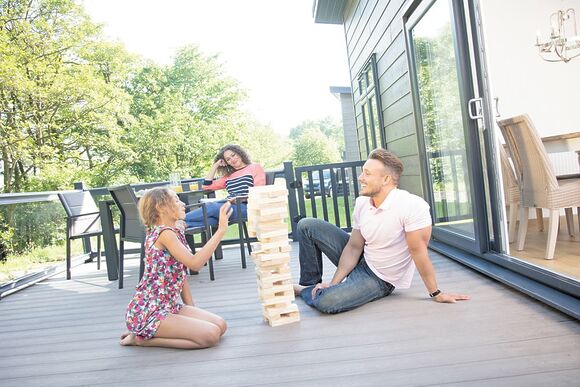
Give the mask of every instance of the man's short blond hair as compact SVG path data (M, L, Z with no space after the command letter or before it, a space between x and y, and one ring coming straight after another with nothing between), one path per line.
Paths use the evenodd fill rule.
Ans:
M385 149L381 148L377 148L369 154L368 159L378 160L383 164L392 178L395 184L398 185L401 174L402 175L404 168L402 163L400 159L393 153Z

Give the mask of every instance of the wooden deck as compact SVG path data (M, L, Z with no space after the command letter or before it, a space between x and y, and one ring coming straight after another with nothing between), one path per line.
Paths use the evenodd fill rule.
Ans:
M124 328L124 311L136 283L137 259L130 259L127 265L131 275L125 281L125 289L119 290L107 280L105 270L98 272L94 263L73 268L73 280L67 281L60 275L0 300L0 386L153 385L241 386L246 385L341 386L382 385L437 385L441 384L543 386L577 385L580 378L580 324L566 315L433 252L440 288L470 293L472 301L451 305L438 304L429 300L417 274L411 289L398 291L386 298L350 312L332 316L322 315L297 300L301 313L301 322L272 329L262 322L252 261L246 270L241 269L238 249L227 248L224 260L216 262L216 281L210 282L206 271L189 279L197 304L224 317L230 327L219 346L211 349L190 351L155 348L120 347L117 339ZM293 270L296 279L298 271L295 243ZM327 273L334 270L329 263Z

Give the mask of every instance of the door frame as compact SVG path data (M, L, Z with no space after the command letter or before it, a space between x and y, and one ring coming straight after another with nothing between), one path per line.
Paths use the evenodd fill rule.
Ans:
M468 171L471 190L471 197L474 231L474 239L445 230L433 227L433 237L438 240L476 254L481 254L489 250L489 241L487 207L485 198L481 149L479 143L478 126L476 121L469 118L467 103L470 99L477 97L479 93L474 84L481 85L478 75L472 71L467 21L465 17L464 3L460 0L430 0L424 1L416 0L409 5L403 16L403 21L409 67L409 71L414 107L416 127L423 128L418 90L415 55L412 40L411 31L429 10L436 1L444 1L452 4L451 11L451 25L453 37L456 43L454 47L461 105L462 121L464 129ZM423 130L418 130L419 155L422 168L422 180L424 187L424 193L430 204L434 204L430 172L425 151L426 146ZM431 211L435 216L433 205Z
M480 232L474 233L479 240L480 251L473 251L464 247L457 237L436 237L440 242L432 243L438 251L483 272L495 272L490 263L518 274L576 298L580 293L580 282L546 269L515 258L507 254L508 237L507 232L507 221L505 212L498 151L499 142L496 136L496 127L490 94L489 81L481 74L487 74L485 52L485 42L483 37L480 7L480 0L466 1L470 17L469 24L463 24L465 34L469 27L472 38L473 50L473 66L477 88L482 104L484 129L482 134L484 145L484 155L481 154L477 132L469 132L466 138L467 145L477 150L477 157L486 157L487 171L484 171L479 158L475 168L482 176L484 172L488 175L491 219L483 207L478 205L482 210L477 221ZM420 112L416 107L421 105L416 92L415 62L413 52L410 47L408 22L411 15L423 15L436 0L414 0L409 3L403 13L403 21L415 116L417 128L422 128ZM498 279L536 298L546 301L546 296L539 286L523 285L524 280L512 279L510 274L498 272ZM426 196L431 201L429 185L430 183L425 152L420 151L419 156L421 160L423 189ZM561 300L557 297L547 303L565 312L570 306L567 297ZM417 134L419 149L425 150L425 143L422 131L418 130ZM471 67L462 71L461 76L473 76ZM479 191L479 203L486 203L483 191ZM494 237L492 241L487 229L489 223L492 227ZM466 256L470 253L479 258L471 261ZM473 153L468 153L468 159L473 160ZM457 252L466 250L466 254ZM461 0L450 0L456 2L461 2ZM457 23L455 16L452 20ZM533 290L525 291L528 287Z

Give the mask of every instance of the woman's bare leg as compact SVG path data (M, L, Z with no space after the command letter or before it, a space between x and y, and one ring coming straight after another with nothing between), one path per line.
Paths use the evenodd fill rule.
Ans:
M185 316L209 322L219 327L222 335L226 332L227 328L226 320L217 315L197 307L186 305L184 305L180 311L179 315Z
M148 340L136 340L134 334L130 334L121 341L121 345L154 346L187 349L207 348L217 345L222 334L220 327L210 322L182 315L170 314L166 319L162 320L154 337Z
M152 346L172 348L185 349L194 349L199 347L194 346L190 340L182 339L173 339L155 338L148 340L144 340L138 341L133 333L131 333L123 339L120 344L123 346Z

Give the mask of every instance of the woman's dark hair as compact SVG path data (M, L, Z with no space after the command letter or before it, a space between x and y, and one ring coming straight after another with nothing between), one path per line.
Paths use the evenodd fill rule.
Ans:
M222 147L214 158L214 163L221 159L225 160L224 153L228 150L240 156L243 163L247 165L251 164L251 160L248 154L243 148L238 145L234 144L229 144ZM218 167L217 172L220 176L227 176L235 172L235 169L226 163L226 166L222 167Z

